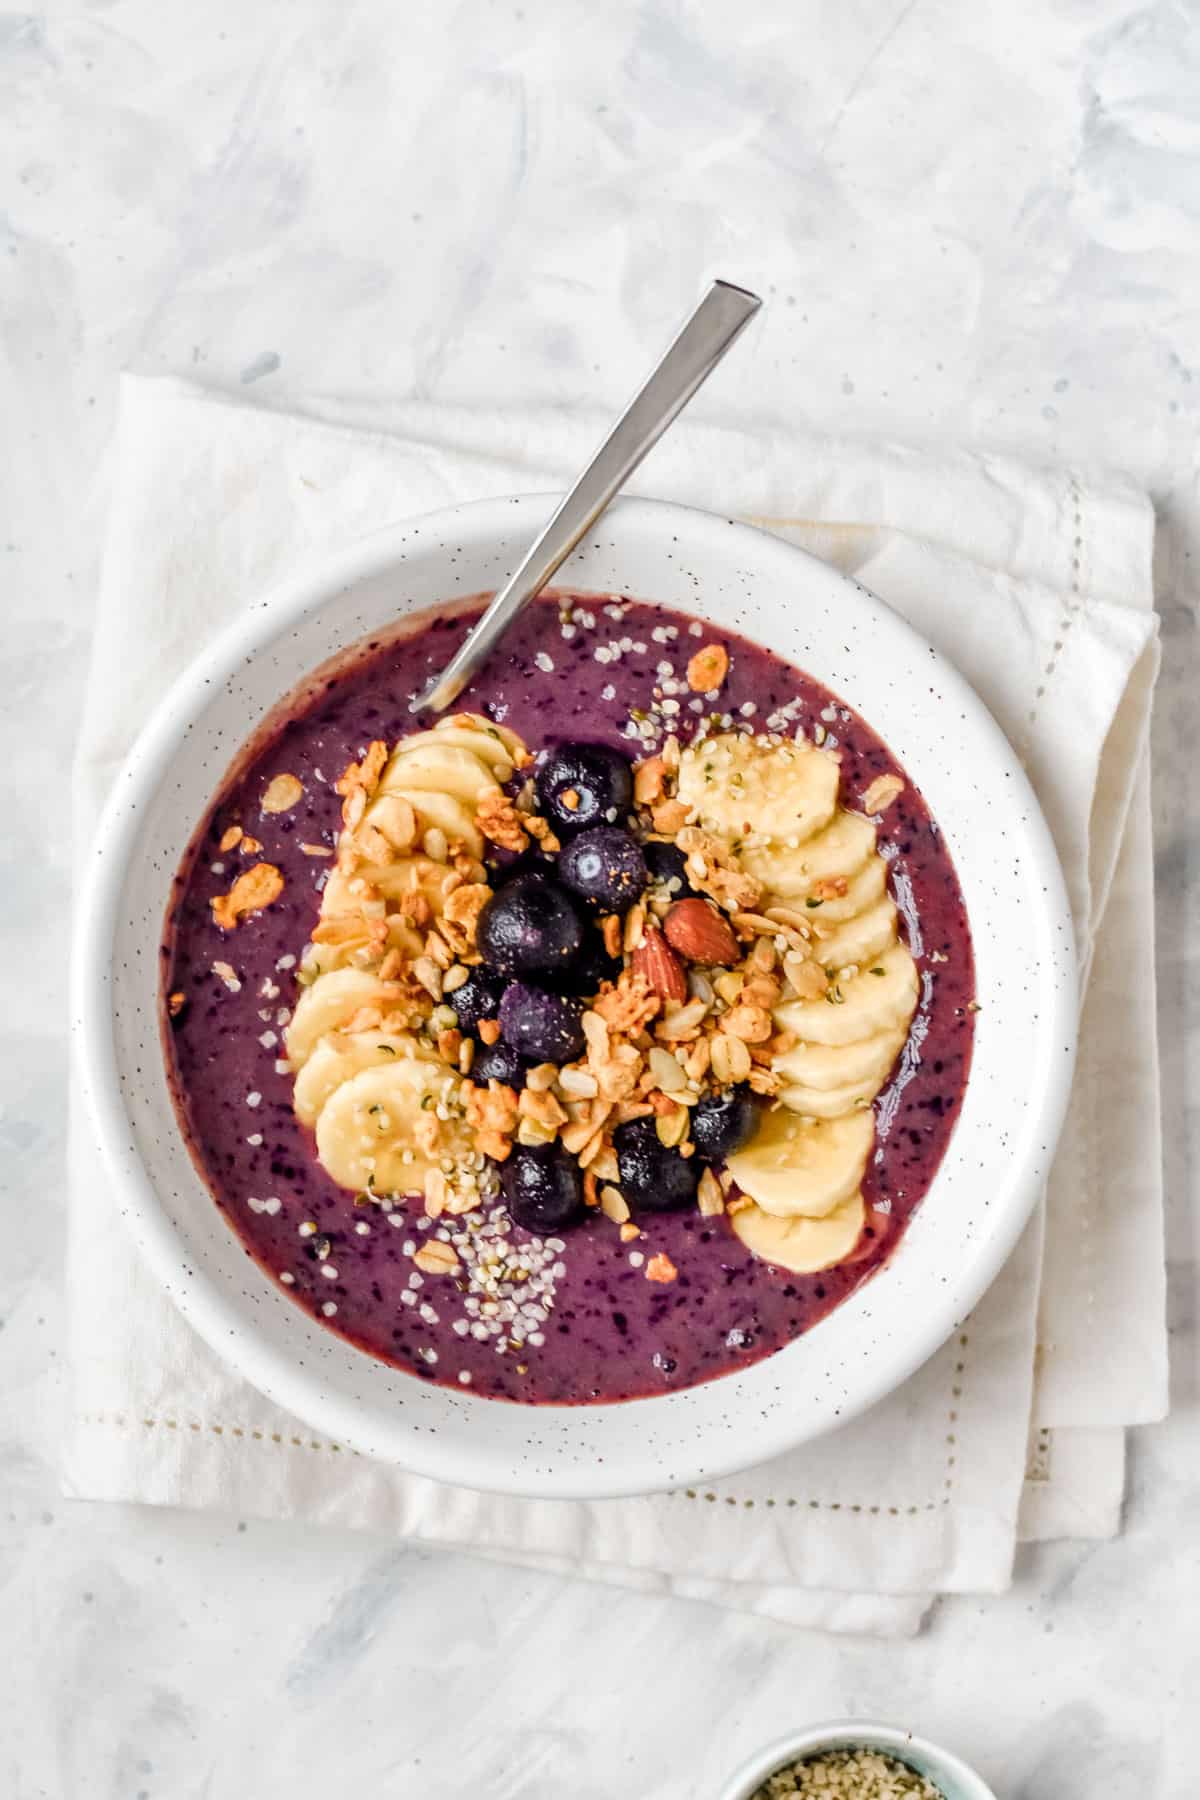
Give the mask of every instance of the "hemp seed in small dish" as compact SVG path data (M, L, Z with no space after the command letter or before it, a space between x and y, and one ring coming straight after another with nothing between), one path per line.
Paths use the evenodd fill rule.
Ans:
M837 1800L945 1800L944 1793L908 1765L893 1756L869 1749L827 1751L807 1756L770 1775L752 1796L752 1800Z

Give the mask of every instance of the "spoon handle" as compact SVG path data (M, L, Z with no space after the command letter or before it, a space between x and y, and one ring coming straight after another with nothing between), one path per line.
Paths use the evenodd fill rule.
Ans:
M507 627L553 576L638 465L706 379L763 302L754 294L722 281L715 281L573 487L566 495L521 562L445 668L412 704L410 711L441 711L456 699L494 649Z

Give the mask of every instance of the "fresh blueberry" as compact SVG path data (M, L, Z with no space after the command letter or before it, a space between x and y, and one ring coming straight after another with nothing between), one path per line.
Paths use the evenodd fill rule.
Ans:
M561 969L543 978L546 985L551 986L556 992L591 997L595 996L603 983L616 981L622 970L622 961L608 954L598 931L589 929L585 935L579 954Z
M539 808L561 837L600 824L619 822L627 815L632 805L633 781L630 763L620 752L601 744L569 743L549 753L535 774L535 782Z
M584 1048L585 1038L581 1023L583 1004L578 998L550 992L544 988L517 980L508 986L500 1003L500 1024L504 1041L521 1056L530 1061L563 1064L580 1055Z
M630 1206L642 1211L666 1211L685 1207L694 1201L699 1171L675 1149L663 1145L658 1137L654 1118L644 1117L629 1121L617 1127L612 1136L619 1167L621 1189Z
M546 1233L559 1231L578 1222L584 1213L580 1171L576 1160L557 1143L515 1147L501 1169L502 1192L510 1214L516 1223L531 1232Z
M646 863L639 845L626 831L616 826L602 825L580 832L566 844L558 859L557 875L572 892L606 912L624 913L631 907L645 889L649 878Z
M660 840L648 840L641 846L652 884L668 888L673 899L694 896L697 892L687 877L685 854L674 844Z
M744 1088L737 1088L700 1101L691 1111L691 1135L698 1155L707 1161L722 1161L749 1141L758 1125L758 1105Z
M481 1021L498 1018L500 1000L506 984L504 976L482 967L474 967L465 982L446 997L446 1002L454 1012L461 1030L473 1033Z
M527 1063L512 1047L502 1039L491 1045L481 1045L476 1051L470 1068L470 1078L473 1083L484 1087L491 1079L518 1090L524 1086L527 1070Z
M506 976L543 972L566 965L579 951L583 936L582 922L571 898L559 884L537 873L528 872L506 883L481 910L477 930L477 944L486 964Z

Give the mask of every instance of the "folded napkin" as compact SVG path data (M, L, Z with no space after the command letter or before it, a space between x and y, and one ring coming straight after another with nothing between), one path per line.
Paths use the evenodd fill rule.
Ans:
M141 1264L97 1175L86 1119L72 1107L69 1299L74 1402L65 1451L65 1486L77 1495L330 1520L639 1588L666 1590L797 1623L887 1633L914 1631L935 1593L1004 1587L1018 1536L1103 1535L1116 1530L1123 1480L1123 1428L1165 1411L1165 1332L1146 737L1157 652L1151 593L1152 512L1145 497L1117 480L1100 484L998 458L738 431L688 422L674 427L634 484L637 490L744 516L852 573L903 613L960 666L1006 729L1035 782L1064 862L1088 986L1079 1072L1067 1130L1046 1199L1009 1264L960 1333L897 1393L837 1435L702 1491L598 1503L516 1501L438 1486L323 1442L234 1377L191 1333ZM81 842L146 710L211 633L278 579L400 516L496 493L560 488L602 434L602 421L552 412L494 417L412 405L370 421L271 413L174 381L127 379L114 455L112 513L75 788Z

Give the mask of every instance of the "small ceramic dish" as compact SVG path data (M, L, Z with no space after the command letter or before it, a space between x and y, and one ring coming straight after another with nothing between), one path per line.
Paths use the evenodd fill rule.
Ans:
M871 1721L849 1720L818 1724L780 1738L744 1763L719 1792L716 1800L750 1800L769 1776L804 1758L830 1751L863 1749L880 1751L906 1764L929 1781L948 1800L997 1800L993 1790L959 1758L930 1741L898 1727Z
M317 1325L248 1257L200 1179L178 1129L158 1043L158 950L172 878L191 835L235 756L281 699L319 665L406 615L499 586L547 514L550 500L534 496L464 506L384 530L279 588L223 635L168 693L116 781L83 880L74 961L73 1024L88 1103L118 1207L172 1300L215 1350L266 1395L339 1442L445 1482L528 1495L597 1498L704 1482L781 1454L871 1406L924 1362L967 1314L1010 1254L1047 1173L1069 1094L1076 1025L1075 955L1067 899L1051 838L1021 766L993 719L956 671L881 601L819 561L751 527L659 502L620 500L562 570L562 585L599 596L621 593L675 607L766 644L821 682L881 735L928 803L954 861L971 927L980 1000L970 1078L950 1146L921 1206L892 1258L820 1324L773 1356L697 1387L616 1404L523 1406L424 1383Z

